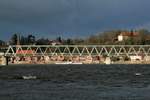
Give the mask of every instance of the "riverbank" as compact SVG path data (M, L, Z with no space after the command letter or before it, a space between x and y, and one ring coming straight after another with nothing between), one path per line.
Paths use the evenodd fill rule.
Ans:
M39 57L34 56L29 57L31 56L27 57L13 57L8 59L8 64L20 64L18 65L23 64L150 64L150 60L144 60L146 59L138 60L140 59L131 60L130 58L126 58L112 57L95 56L43 56ZM1 58L0 60L0 64L2 64L2 62L4 62ZM6 64L6 61L5 62Z
M53 64L67 64L65 65L69 64L73 64L71 65L77 64L78 65L85 64L83 65L90 64L92 65L93 64L101 64L102 65L107 63L103 62L98 62L94 63L96 62L91 63L79 62L68 62L70 61L66 62L62 61L63 62L57 61L50 61L46 63L44 62L31 63L24 61L19 61L21 62L13 63L9 62L9 65L34 65L39 64L37 65L41 64L40 65L48 64L46 65ZM111 66L113 64L150 64L150 61L117 61L113 62L114 61L110 62Z
M111 63L114 64L142 64L140 65L145 64L150 64L150 61L118 61Z

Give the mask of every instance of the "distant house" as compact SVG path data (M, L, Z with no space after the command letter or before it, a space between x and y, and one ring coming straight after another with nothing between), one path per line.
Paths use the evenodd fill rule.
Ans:
M139 55L137 56L130 56L131 61L139 61L143 60L143 57Z
M17 49L16 54L32 54L36 51L32 50L18 50Z
M63 43L56 41L52 40L54 41L50 41L49 44L54 46L57 45L61 45Z
M121 32L118 36L118 41L122 41L128 39L130 37L136 37L140 34L137 32Z

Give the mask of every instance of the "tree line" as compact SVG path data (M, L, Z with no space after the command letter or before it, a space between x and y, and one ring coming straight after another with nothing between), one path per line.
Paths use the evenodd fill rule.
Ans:
M70 38L64 39L60 37L56 37L56 39L51 40L47 38L42 38L36 39L36 36L35 36L31 34L27 35L29 36L24 36L17 33L15 33L15 35L14 33L9 41L9 44L12 45L17 45L19 42L19 45L49 45L53 43L54 42L64 45L70 45L83 43L85 41L82 39L72 39Z
M37 39L33 34L30 34L27 36L20 35L20 33L16 33L12 35L11 39L9 41L9 45L17 45L19 43L21 45L49 45L53 42L55 42L59 43L63 45L94 45L92 44L99 45L146 45L150 44L150 32L148 30L144 29L139 29L141 30L134 30L140 34L137 35L139 36L133 37L129 37L129 38L122 41L118 41L117 39L119 34L122 32L132 32L133 30L117 30L107 31L91 35L90 36L83 39L84 38L70 38L64 39L61 37L57 37L56 39L52 40L51 40L47 38L41 38ZM0 45L6 45L5 41L1 41L0 39Z

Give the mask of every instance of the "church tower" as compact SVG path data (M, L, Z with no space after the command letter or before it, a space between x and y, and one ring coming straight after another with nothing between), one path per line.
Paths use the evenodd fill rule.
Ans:
M18 33L17 36L17 46L21 45L20 44L20 33Z

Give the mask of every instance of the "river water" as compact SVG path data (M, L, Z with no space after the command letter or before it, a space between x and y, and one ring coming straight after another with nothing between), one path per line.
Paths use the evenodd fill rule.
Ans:
M0 100L150 100L150 66L148 65L10 65L6 67L0 67ZM34 79L26 80L22 79L22 76L36 76L37 78L38 79Z

